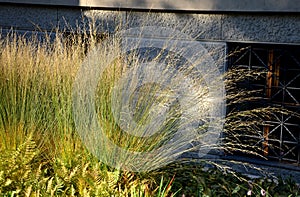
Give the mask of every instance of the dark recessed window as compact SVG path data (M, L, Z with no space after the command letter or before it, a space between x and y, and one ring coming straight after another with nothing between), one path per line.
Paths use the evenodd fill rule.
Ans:
M251 131L251 134L247 134L248 131L241 130L234 134L237 142L242 143L248 147L249 151L255 151L268 158L283 162L287 162L300 164L300 120L299 116L297 117L296 113L300 114L300 46L296 46L257 44L228 43L228 47L230 54L228 60L228 71L232 68L251 71L260 73L260 77L254 79L252 78L248 80L247 77L237 84L237 88L253 92L253 99L245 100L229 106L229 112L235 110L235 111L248 109L252 109L264 107L283 109L278 111L274 110L271 115L264 116L255 131ZM232 154L244 154L241 150Z

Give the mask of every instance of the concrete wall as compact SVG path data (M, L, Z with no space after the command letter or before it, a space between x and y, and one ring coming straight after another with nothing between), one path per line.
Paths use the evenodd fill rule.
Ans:
M0 3L13 3L45 5L51 5L58 6L56 5L72 6L95 7L117 8L140 9L152 9L175 10L182 10L205 11L230 11L271 12L299 12L300 8L300 1L296 0L182 0L178 1L168 0L100 0L63 0L65 1L57 0L0 0Z
M155 13L136 11L116 11L74 7L34 6L15 4L0 4L0 27L4 32L12 28L21 32L34 30L47 31L52 31L58 28L62 30L67 29L72 29L85 26L90 19L96 21L98 32L114 32L116 27L121 24L128 27L141 26L165 26L183 31L197 40L231 42L246 42L277 43L300 44L300 13L291 13L287 14L279 13L212 13L195 13L189 12L185 13L155 12Z
M137 26L141 24L146 25L151 25L166 26L177 29L181 31L184 31L198 40L233 42L259 42L282 43L300 43L300 15L296 14L292 15L274 14L237 14L214 14L207 13L205 14L191 14L169 13L152 13L132 12L127 18L131 26Z

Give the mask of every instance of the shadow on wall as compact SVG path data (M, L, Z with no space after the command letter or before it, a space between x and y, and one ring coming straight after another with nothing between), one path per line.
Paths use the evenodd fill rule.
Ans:
M187 33L198 40L231 41L244 41L290 43L300 43L300 32L299 23L300 18L299 14L291 14L287 15L258 13L249 15L243 14L217 13L201 14L163 13L152 13L148 11L143 12L131 11L120 11L98 10L85 7L58 7L35 5L30 5L2 4L0 7L0 24L3 33L7 32L12 29L16 30L21 33L33 31L48 32L55 32L57 29L69 31L76 30L77 28L86 29L91 28L88 24L92 22L96 31L100 33L107 32L111 33L115 32L117 26L124 22L123 19L127 17L125 22L128 27L146 25L166 26L170 28L176 28ZM266 0L262 3L257 3L262 0L252 0L251 4L246 0L241 3L229 3L236 0L225 0L220 3L220 0L184 0L180 3L172 2L165 0L128 0L124 1L118 0L110 1L84 0L69 0L62 2L51 1L52 6L54 3L67 5L90 6L101 4L113 8L121 7L144 8L160 8L164 10L175 10L181 7L191 8L195 9L196 4L208 9L259 9L254 5L264 5L261 9L265 9L268 5L275 7L274 0ZM291 0L286 1L276 1L281 10L291 6ZM246 8L241 8L242 4ZM14 0L19 3L19 0Z

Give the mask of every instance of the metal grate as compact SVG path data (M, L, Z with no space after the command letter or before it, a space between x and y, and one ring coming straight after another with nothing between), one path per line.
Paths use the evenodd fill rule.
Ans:
M253 70L257 69L266 71L262 79L254 82L250 81L247 88L250 90L257 89L261 89L263 99L258 103L248 103L248 107L252 107L254 105L279 107L290 111L289 113L275 112L272 118L265 118L264 123L261 127L261 131L257 131L257 136L250 139L244 139L242 143L251 143L251 145L260 146L263 155L270 159L274 159L283 162L283 161L293 163L300 164L300 118L294 115L293 112L298 113L300 112L300 46L263 45L251 44L253 45L232 43L228 45L230 51L235 51L235 54L229 57L228 62L228 68L232 67Z

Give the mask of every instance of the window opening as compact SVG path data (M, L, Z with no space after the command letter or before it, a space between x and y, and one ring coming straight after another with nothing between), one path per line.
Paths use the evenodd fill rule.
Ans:
M257 133L253 136L247 137L241 135L240 139L242 143L248 143L249 147L254 146L259 146L261 150L261 154L270 159L286 162L300 164L300 118L294 115L294 113L300 113L300 46L292 46L257 44L228 43L228 47L229 51L236 51L228 59L228 69L234 67L244 69L265 71L263 75L262 79L253 81L249 80L246 85L248 91L257 90L261 90L259 95L262 99L251 101L242 105L237 104L233 107L237 109L242 108L253 108L261 106L267 106L281 108L289 110L289 113L274 112L273 117L266 117L261 127L257 129ZM241 85L245 86L245 83Z

